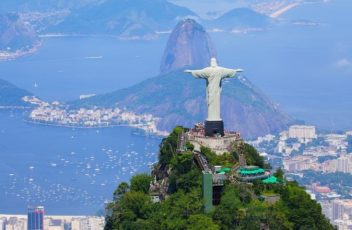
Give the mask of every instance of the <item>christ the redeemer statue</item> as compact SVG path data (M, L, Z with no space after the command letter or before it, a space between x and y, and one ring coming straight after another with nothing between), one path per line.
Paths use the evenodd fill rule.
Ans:
M224 128L223 122L220 115L220 96L222 88L222 80L225 78L232 78L236 76L236 73L244 71L241 69L231 69L219 67L215 58L211 58L211 62L210 66L200 70L185 70L186 73L191 73L195 78L206 79L207 91L208 117L205 123L205 130L206 136L213 136L219 134L222 136L224 135Z

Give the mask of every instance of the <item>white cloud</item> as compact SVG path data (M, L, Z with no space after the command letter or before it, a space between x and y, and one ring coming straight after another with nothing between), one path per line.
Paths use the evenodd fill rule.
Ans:
M335 67L340 69L351 68L352 68L352 61L346 58L342 58L342 59L337 60L334 64Z

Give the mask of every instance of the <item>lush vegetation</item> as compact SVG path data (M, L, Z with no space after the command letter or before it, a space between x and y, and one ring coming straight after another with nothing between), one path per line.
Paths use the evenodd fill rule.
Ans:
M223 229L259 229L259 226L268 227L272 229L334 229L322 214L320 205L313 201L307 193L295 182L286 182L278 184L265 185L258 180L251 184L244 183L232 184L228 183L224 187L220 203L209 213L204 212L203 202L201 191L201 173L194 163L191 151L186 151L183 155L175 154L178 134L182 131L182 127L177 127L170 136L163 140L160 148L159 165L170 170L168 198L160 203L153 203L148 192L148 184L153 180L149 175L143 174L133 176L131 180L130 185L124 182L120 184L114 193L114 200L110 205L110 211L106 218L107 223L105 229L208 229L212 230ZM211 164L228 165L236 163L237 157L236 152L226 154L222 156L215 155L210 149L202 148L202 152ZM261 167L266 166L253 147L246 145L245 150L250 162L254 163ZM265 201L267 193L279 197L279 201L272 203ZM284 181L283 171L279 169L274 175Z
M201 147L201 153L207 158L208 162L212 165L218 165L226 167L232 167L238 160L238 156L235 152L231 154L232 153L225 153L222 155L217 155L208 148L204 147Z

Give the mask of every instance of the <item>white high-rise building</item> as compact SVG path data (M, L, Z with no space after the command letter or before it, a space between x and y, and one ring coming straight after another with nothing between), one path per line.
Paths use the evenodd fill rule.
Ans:
M334 220L339 219L343 219L347 216L350 220L352 216L352 200L343 200L337 199L339 200L333 200L333 218Z
M325 216L326 217L330 220L333 220L333 211L332 202L331 202L327 200L324 200L319 202L322 208L322 211Z
M288 137L290 138L305 139L314 139L318 136L316 134L316 130L315 126L296 125L295 125L289 127Z
M7 218L0 218L0 230L4 230L6 219Z
M337 171L345 173L349 173L351 172L350 167L351 169L350 164L350 159L348 157L344 156L343 156L337 159Z

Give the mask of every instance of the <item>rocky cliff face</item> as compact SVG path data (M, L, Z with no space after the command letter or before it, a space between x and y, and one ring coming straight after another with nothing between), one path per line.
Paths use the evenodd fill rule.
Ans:
M194 20L190 19L185 19L177 24L170 36L162 59L160 68L161 74L163 74L186 67L202 68L208 66L209 66L209 61L211 57L216 57L216 53L213 45L209 36L206 32L204 28Z

